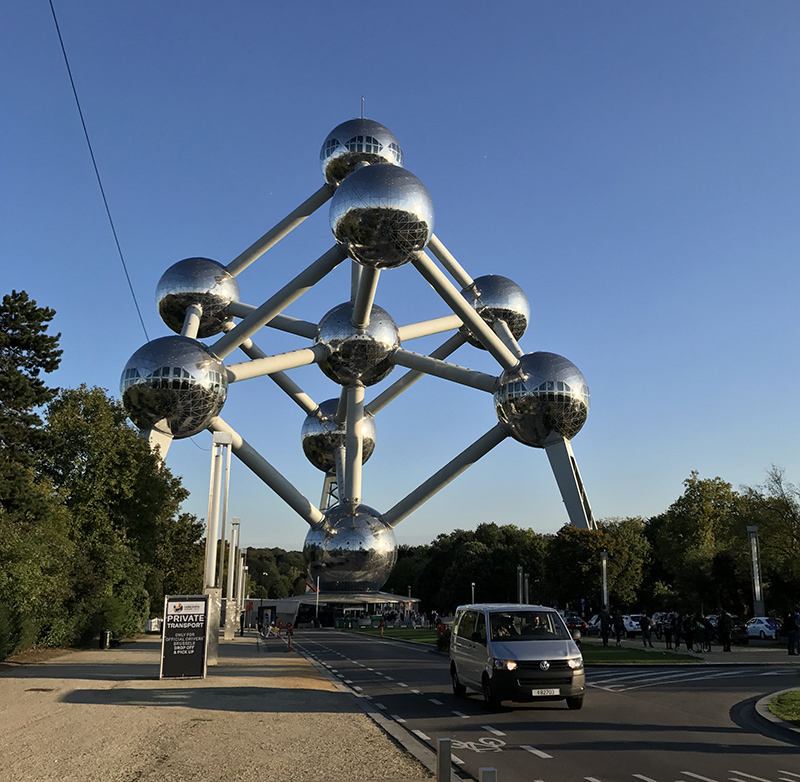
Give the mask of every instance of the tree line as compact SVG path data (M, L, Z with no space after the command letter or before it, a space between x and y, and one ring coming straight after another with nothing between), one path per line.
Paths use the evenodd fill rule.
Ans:
M423 610L452 611L456 605L472 601L473 583L475 599L480 602L517 602L517 566L528 575L528 596L534 602L596 613L602 603L602 552L606 552L609 606L623 610L673 610L711 613L723 609L743 617L753 614L753 582L748 527L757 526L764 600L767 609L779 616L800 603L800 489L786 481L783 470L772 466L763 485L736 490L720 478L703 479L694 471L684 482L684 493L663 513L648 519L637 517L599 520L597 530L585 530L566 525L554 535L543 535L511 525L481 524L473 531L458 530L438 536L429 546L400 546L398 562L385 588L404 596L410 586L415 597L421 598Z
M202 581L204 524L179 509L188 493L127 422L124 408L99 388L56 389L48 387L43 376L55 372L61 361L60 334L47 333L55 311L38 305L24 292L11 291L0 302L0 659L33 646L65 646L85 644L105 628L122 636L141 631L148 617L162 614L164 594L196 593Z

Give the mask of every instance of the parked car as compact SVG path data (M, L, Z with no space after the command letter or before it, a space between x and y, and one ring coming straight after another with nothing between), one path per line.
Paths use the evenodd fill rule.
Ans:
M586 631L587 636L599 636L601 632L600 621L600 615L595 615L587 622Z
M641 614L634 614L630 615L623 615L623 624L626 637L633 636L641 634L641 628L640 623L642 616Z
M587 623L577 614L573 612L567 612L564 617L564 620L567 626L572 633L574 639L576 631L578 634L578 638L587 631Z
M777 639L779 628L778 623L773 619L769 617L753 617L744 624L749 638L772 639Z
M744 622L737 616L731 616L731 640L733 644L744 645L749 645L749 637L747 629Z

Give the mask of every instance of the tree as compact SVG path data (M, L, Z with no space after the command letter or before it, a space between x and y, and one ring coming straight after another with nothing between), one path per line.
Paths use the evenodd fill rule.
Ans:
M193 516L178 512L188 492L127 423L124 409L101 389L82 387L63 391L48 405L46 430L50 447L39 455L39 470L52 484L63 506L70 512L70 537L77 545L69 610L89 636L104 626L123 634L134 631L153 612L160 613L165 593L196 592L201 584L203 554L200 544L203 529Z
M37 515L45 510L41 493L33 491L30 470L35 452L43 446L43 435L37 409L51 400L58 391L47 387L40 375L53 372L58 368L62 352L58 347L59 334L49 336L46 332L55 312L48 308L41 308L23 291L4 295L0 309L0 506L8 511L16 510Z

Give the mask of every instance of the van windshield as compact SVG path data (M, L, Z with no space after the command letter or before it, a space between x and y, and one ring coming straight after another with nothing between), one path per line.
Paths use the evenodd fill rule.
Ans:
M569 640L571 636L564 624L555 612L549 611L510 610L490 613L490 625L491 639L504 642L517 641L544 640Z

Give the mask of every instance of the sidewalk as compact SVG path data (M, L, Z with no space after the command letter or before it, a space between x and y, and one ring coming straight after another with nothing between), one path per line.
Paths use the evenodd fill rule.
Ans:
M220 643L219 664L209 668L206 679L159 680L160 638L148 636L114 649L69 652L47 661L24 665L0 663L0 782L80 782L100 779L115 782L203 782L221 776L239 782L356 782L412 782L433 777L430 771L388 736L341 686L328 681L311 663L294 652L286 653L284 641L270 639L266 644L253 634Z

